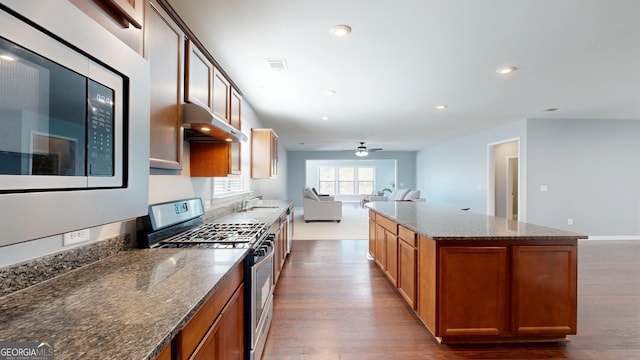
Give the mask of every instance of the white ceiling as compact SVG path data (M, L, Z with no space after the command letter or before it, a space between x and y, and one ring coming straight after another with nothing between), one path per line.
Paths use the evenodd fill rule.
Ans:
M520 119L554 118L563 119L640 119L640 0L252 0L168 0L237 85L265 125L274 128L287 150L354 150L362 140L370 147L381 147L387 150L418 150L435 143ZM351 35L341 39L330 37L329 28L337 24L349 24L353 29ZM275 72L269 69L266 59L286 58L288 72ZM517 66L519 70L507 76L496 75L496 69L507 65ZM437 104L448 104L446 111L435 110ZM332 97L324 94L329 88L337 92ZM557 112L544 112L549 108L562 108Z

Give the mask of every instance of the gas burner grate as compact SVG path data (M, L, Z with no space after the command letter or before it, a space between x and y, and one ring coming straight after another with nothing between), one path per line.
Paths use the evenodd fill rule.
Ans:
M193 247L199 244L245 244L255 242L266 230L266 223L207 223L160 242L165 245L181 245Z

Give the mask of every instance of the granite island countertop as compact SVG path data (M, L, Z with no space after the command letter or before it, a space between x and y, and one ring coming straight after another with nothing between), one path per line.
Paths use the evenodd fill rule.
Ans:
M36 341L53 343L55 359L154 359L183 327L205 301L218 287L232 268L243 260L247 253L246 249L141 249L126 251L84 267L14 293L0 298L0 341Z
M378 201L369 203L365 205L378 214L385 216L414 231L435 240L500 240L507 239L511 240L572 239L585 239L587 235L527 223L514 221L503 218L465 211L455 206L425 202L395 201Z

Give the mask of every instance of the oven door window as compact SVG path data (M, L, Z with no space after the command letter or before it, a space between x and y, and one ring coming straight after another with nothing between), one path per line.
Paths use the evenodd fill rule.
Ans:
M0 36L0 179L2 183L1 191L122 186L122 166L116 157L122 158L121 137L117 136L116 131L122 131L122 97L123 77L109 71L82 55L46 37L32 47L39 48L33 51ZM68 67L58 64L63 60Z
M257 328L268 299L271 294L273 285L273 256L269 256L267 261L262 262L255 270L255 282L254 287L255 294L253 308L255 309L254 328L255 330Z

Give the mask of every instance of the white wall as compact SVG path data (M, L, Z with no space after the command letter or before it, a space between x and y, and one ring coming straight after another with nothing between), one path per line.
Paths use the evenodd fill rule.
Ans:
M418 152L416 158L417 188L421 190L421 196L432 202L452 204L461 208L471 208L472 212L487 213L487 186L489 186L488 164L489 158L488 145L520 137L521 149L525 148L526 121L521 120L444 143L432 146ZM521 153L521 169L526 163L526 150ZM521 201L526 198L526 194L521 194Z
M640 121L556 120L535 120L528 122L527 135L529 140L528 159L529 180L528 184L529 200L527 204L530 222L576 231L593 236L625 236L640 235ZM540 185L548 185L548 192L540 192ZM569 218L573 218L574 226L566 225Z
M417 186L425 191L425 197L430 201L455 204L461 207L470 207L473 212L486 213L487 202L488 156L487 145L514 138L520 138L521 221L567 230L603 238L640 238L640 156L640 121L578 120L521 120L427 148L419 152L416 159L417 177ZM541 192L540 185L546 185L549 191ZM567 223L569 218L573 219L573 226Z

